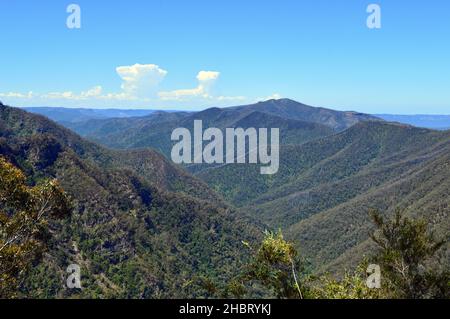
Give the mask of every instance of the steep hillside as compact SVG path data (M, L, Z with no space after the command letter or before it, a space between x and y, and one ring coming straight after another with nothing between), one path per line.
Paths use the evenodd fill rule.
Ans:
M24 292L31 297L61 297L68 296L87 297L168 298L201 296L205 293L198 287L189 283L198 276L207 276L222 282L238 270L242 257L242 240L251 240L259 235L259 230L250 224L249 220L230 209L205 184L174 167L160 155L150 150L130 152L109 150L87 141L43 117L27 113L18 109L0 105L0 154L25 172L32 184L43 178L56 177L74 202L75 209L69 219L51 226L54 237L44 263L33 270L33 274L24 284ZM64 286L66 274L65 269L70 263L78 263L82 268L82 291L67 290Z
M2 117L0 123L1 136L8 138L12 136L29 137L35 138L44 136L55 139L63 147L70 148L80 159L91 161L105 169L114 168L119 168L132 169L151 182L158 186L170 191L179 190L191 195L209 199L214 195L203 182L194 178L181 169L173 165L166 159L158 153L150 149L127 152L107 149L96 144L85 140L71 131L51 121L45 117L24 112L17 109L2 106Z
M379 208L389 214L399 207L407 209L408 213L427 218L434 223L436 232L440 234L448 234L449 224L449 176L450 132L436 131L383 121L368 115L310 107L293 101L284 99L264 102L252 105L221 109L213 108L197 113L160 113L141 118L101 120L82 124L75 130L82 131L92 139L113 147L137 149L132 151L108 151L115 154L114 159L100 160L115 168L119 164L143 174L147 171L145 162L140 164L139 159L149 157L144 153L151 152L156 158L160 155L140 147L152 146L167 156L171 148L170 134L174 127L192 128L194 119L202 119L205 127L279 127L281 131L280 168L276 175L260 175L260 165L190 165L185 168L207 183L209 187L240 210L243 215L250 214L255 219L275 228L282 228L289 238L295 241L317 269L329 269L340 272L344 266L354 265L365 254L370 226L368 215L369 208ZM188 194L202 198L201 193L210 191L208 187L196 192L196 183L187 174L186 183L178 187L176 182L183 173L174 168L161 157L158 162L177 174L164 187L173 191L189 190ZM151 179L155 174L145 177Z
M404 125L380 122L362 122L339 134L300 145L283 146L280 151L280 171L272 176L260 175L257 165L227 165L202 171L197 175L228 200L275 228L284 228L290 238L295 240L316 265L331 263L342 256L341 263L360 258L362 254L348 252L367 240L370 226L367 213L369 208L379 208L391 213L397 207L406 208L409 213L414 213L432 220L440 234L448 233L449 226L450 182L450 133L416 128Z
M323 270L340 271L346 267L351 267L365 255L369 255L373 244L368 235L372 230L372 224L367 222L367 210L374 207L384 209L387 215L392 215L397 207L404 209L410 216L423 218L431 224L436 235L442 238L448 237L450 226L450 148L447 144L445 153L434 159L430 159L426 164L418 165L414 168L395 178L356 196L350 200L325 210L289 227L287 231L288 236L299 244L307 255ZM450 247L448 243L443 250L445 261L450 268Z
M80 123L62 123L67 127L89 139L100 143L104 145L118 149L128 149L146 147L151 147L166 155L170 154L170 148L172 143L170 139L171 133L174 128L179 127L181 120L186 117L190 113L180 112L175 112L171 113L165 112L155 112L154 114L144 117L122 118L118 118L102 120L92 120Z

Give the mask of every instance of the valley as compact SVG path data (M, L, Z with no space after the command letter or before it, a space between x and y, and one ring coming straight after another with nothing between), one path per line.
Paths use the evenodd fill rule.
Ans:
M381 1L377 4L360 1L81 1L74 3L17 0L0 2L0 32L2 42L0 92L0 298L21 311L15 300L82 300L113 301L114 307L128 315L141 306L153 316L160 313L172 318L268 315L276 317L310 307L313 312L346 303L334 300L433 300L450 299L450 82L449 1Z
M291 100L284 99L222 109L213 108L195 113L156 113L145 117L92 120L68 126L87 138L113 148L141 152L146 148L153 148L170 159L170 153L173 143L170 139L173 128L184 127L192 131L194 120L202 120L205 129L211 127L224 128L228 127L243 128L280 127L280 161L278 174L266 176L260 174L257 164L238 165L192 164L180 167L206 183L210 189L232 205L243 215L248 215L273 229L281 228L298 246L318 271L341 272L344 268L353 267L364 257L372 225L367 222L369 209L376 208L383 210L389 215L399 208L406 210L408 214L424 218L433 224L438 234L446 234L449 228L450 180L449 170L450 160L450 132L431 130L393 122L388 122L373 116L354 112L342 112L312 107Z

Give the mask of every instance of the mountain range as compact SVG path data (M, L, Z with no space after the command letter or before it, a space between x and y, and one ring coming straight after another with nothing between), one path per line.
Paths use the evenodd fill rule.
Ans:
M129 117L146 116L156 111L152 110L138 110L116 109L100 109L78 108L49 107L24 107L23 109L30 112L43 115L50 118L55 121L61 123L78 123L93 119L99 119L116 118Z
M62 225L63 233L55 243L64 258L86 258L86 267L94 265L96 270L92 285L100 293L122 293L118 287L124 276L134 289L132 296L139 295L150 280L154 285L149 295L180 293L181 281L173 279L178 266L186 279L196 273L207 273L216 278L229 275L244 258L239 247L240 240L255 240L264 228L281 229L310 262L315 272L329 271L339 273L356 265L371 251L369 236L372 229L367 212L372 208L379 208L387 217L400 207L407 215L426 219L438 235L447 236L450 228L450 131L440 131L387 121L380 117L354 112L343 112L309 106L287 99L226 108L212 108L198 112L153 112L144 116L88 119L74 122L60 121L64 128L41 116L2 105L0 127L0 153L25 170L32 181L47 176L58 177L79 204L73 222ZM276 175L261 175L257 164L238 165L234 164L216 166L203 164L176 166L170 162L171 130L180 127L192 129L194 120L202 120L204 128L253 127L280 127L280 169ZM197 297L201 292L194 290L186 293ZM125 260L110 251L126 254ZM57 267L55 262L49 262L47 267ZM116 264L108 267L112 259Z
M204 127L215 127L221 129L229 127L271 127L275 126L281 128L281 139L288 143L295 143L304 142L343 130L360 121L369 120L379 120L378 118L368 115L355 112L340 112L329 109L312 107L287 99L271 100L250 105L226 108L212 108L198 112L156 112L144 117L96 119L75 123L62 123L82 136L112 148L132 149L134 148L151 147L168 156L173 143L170 139L172 130L181 126L192 130L194 119L203 120Z
M103 109L81 108L46 107L24 107L23 109L30 112L43 115L55 121L64 125L70 125L69 123L80 123L95 119L125 118L130 117L141 117L146 116L159 111L146 109ZM450 115L432 115L424 114L408 115L386 114L373 114L372 116L391 122L396 122L411 125L418 127L440 130L446 130L450 129ZM289 102L289 100L285 99L287 103L293 104L293 101ZM163 111L166 112L177 112L175 111ZM252 107L258 107L257 104ZM276 113L276 106L275 108L275 115Z

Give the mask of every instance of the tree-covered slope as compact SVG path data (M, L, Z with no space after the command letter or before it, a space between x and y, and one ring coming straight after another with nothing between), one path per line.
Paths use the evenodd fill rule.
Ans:
M340 258L340 263L359 259L363 254L355 249L368 238L367 211L371 208L378 208L389 213L399 207L433 220L440 235L448 232L449 227L450 181L450 137L449 133L416 128L405 125L374 121L360 123L341 133L300 145L282 146L280 153L280 171L272 176L261 175L257 165L229 165L202 171L197 175L238 207L275 228L281 227L306 253L316 265L324 265Z
M22 290L26 296L41 297L62 297L67 296L90 297L167 298L199 296L206 293L193 283L200 276L207 276L220 282L233 275L238 268L242 259L241 241L257 237L259 232L246 217L237 214L230 208L202 182L173 166L160 155L150 150L132 152L112 151L87 141L43 117L27 113L18 109L0 105L0 155L24 171L31 185L46 177L57 178L61 185L72 199L75 209L67 220L50 225L54 235L44 263L34 268L32 274L24 284ZM66 267L74 262L82 267L82 291L65 289Z
M373 230L371 224L367 222L367 211L372 208L386 209L386 215L392 216L397 208L404 209L405 213L413 217L425 219L432 227L435 234L442 238L448 238L450 226L450 148L447 147L446 153L439 157L431 160L425 165L419 165L398 177L355 197L348 201L325 210L289 227L287 231L290 237L303 247L304 251L320 268L335 271L340 271L345 267L356 264L365 255L369 255L372 247L368 234ZM442 257L449 268L450 266L449 243L447 243Z
M168 156L171 144L170 135L173 128L178 127L192 128L194 119L202 119L205 127L281 127L280 169L276 175L260 175L260 165L191 165L186 168L210 186L213 190L235 206L244 214L251 214L254 218L275 228L281 227L290 238L296 241L315 266L329 269L342 270L342 266L357 262L363 255L368 236L367 215L369 208L377 208L390 214L398 207L406 208L408 213L414 212L423 217L435 218L436 230L441 234L448 232L448 200L450 193L446 184L450 178L447 170L450 139L450 133L418 128L402 124L385 122L368 115L351 112L341 112L320 108L313 108L291 100L284 99L263 102L252 105L221 109L213 108L198 113L162 113L144 118L102 120L91 126L87 124L84 129L90 129L91 138L107 145L119 148L136 148L152 146ZM145 150L135 150L136 155Z

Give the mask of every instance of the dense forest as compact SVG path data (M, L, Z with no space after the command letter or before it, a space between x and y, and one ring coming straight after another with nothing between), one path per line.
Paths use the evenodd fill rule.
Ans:
M170 139L172 129L178 127L192 128L194 119L202 119L204 127L224 128L229 127L280 127L280 168L277 174L270 176L260 175L259 165L185 165L185 169L208 184L210 188L239 210L244 215L248 214L275 230L281 228L288 239L296 243L313 265L321 271L341 272L345 268L356 266L371 246L368 234L373 229L365 214L370 208L379 209L391 217L397 209L403 209L410 217L422 217L432 224L433 230L442 235L447 234L450 227L450 169L450 131L438 131L385 121L370 115L312 107L287 99L281 99L228 108L213 108L194 113L178 112L160 112L142 117L87 120L69 126L87 138L118 149L136 150L145 147L152 147L169 157L173 143Z
M56 180L71 202L71 212L64 219L48 220L49 231L52 235L46 243L47 248L40 263L32 267L20 285L22 296L43 298L54 297L91 297L156 298L199 297L206 294L203 288L187 283L196 278L206 277L223 281L230 277L246 256L242 253L241 244L242 240L253 240L261 234L257 223L252 222L229 207L202 182L173 166L162 157L147 150L145 155L133 152L110 151L83 139L43 117L30 114L20 110L2 105L0 109L0 153L8 168L14 166L13 174L23 174L26 187L34 187ZM83 278L83 290L70 290L65 287L66 267L74 263L81 265ZM2 198L2 213L11 218L18 212L10 207L8 202ZM7 240L6 227L1 224L2 243Z
M450 134L388 122L362 114L309 107L289 100L280 101L226 109L210 109L196 114L155 112L144 117L90 120L66 125L95 141L90 141L45 117L0 104L0 296L4 298L196 298L239 297L302 298L449 298L449 254ZM189 127L195 117L210 126L225 127L280 127L282 139L279 173L273 176L261 176L256 165L228 165L211 169L202 165L188 168L174 165L165 156L170 148L170 129L177 125ZM81 265L82 289L70 289L65 285L66 269L71 264ZM367 287L369 265L379 265L382 276L380 289Z

